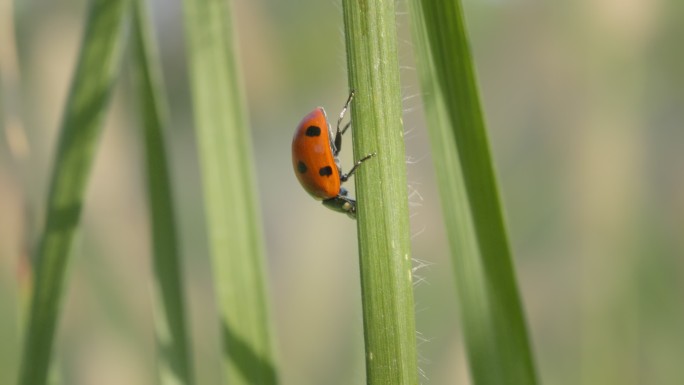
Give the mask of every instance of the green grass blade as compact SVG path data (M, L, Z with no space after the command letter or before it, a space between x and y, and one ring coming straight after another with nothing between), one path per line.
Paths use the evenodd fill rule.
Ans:
M160 384L183 384L188 385L193 383L192 357L188 341L188 331L183 290L183 280L173 200L163 131L167 124L168 116L161 77L161 68L157 60L156 49L144 0L136 0L133 8L133 35L136 78L143 121L146 156L148 201L152 225L154 269L157 281L155 293L156 308L160 310L155 315L158 350L162 357L158 360Z
M354 155L356 159L376 151L377 156L364 163L355 175L358 204L358 230L366 358L367 383L371 385L402 385L417 384L416 342L410 247L407 188L401 97L397 51L394 1L368 0L344 0L343 6L350 88L357 90L352 110Z
M47 203L46 222L37 251L35 283L24 347L19 383L23 385L40 385L45 383L50 363L54 332L60 308L64 278L73 239L78 226L86 187L102 127L103 119L119 69L124 37L123 30L128 0L93 0L91 2L78 62L65 108Z
M242 96L229 3L224 0L185 0L185 16L194 111L203 179L207 224L224 342L226 377L231 385L277 384L277 377L273 354L263 273L264 246L255 186L251 139Z
M493 169L477 87L459 0L433 1L410 0L418 67L424 92L426 112L446 223L449 232L466 342L472 376L476 385L505 384L536 384L536 376L521 303L518 292Z

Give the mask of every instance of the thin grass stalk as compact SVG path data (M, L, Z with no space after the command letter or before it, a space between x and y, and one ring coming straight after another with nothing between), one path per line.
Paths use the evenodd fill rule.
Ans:
M32 296L28 327L26 331L19 381L20 385L40 385L45 384L49 368L55 328L58 320L63 293L64 278L74 237L78 228L85 191L102 129L104 115L118 73L124 38L124 24L128 0L92 0L90 4L77 66L74 74L61 125L58 145L52 172L45 224L35 258L36 267L35 284Z
M133 28L134 68L143 124L147 175L148 204L150 213L153 242L153 262L156 279L155 292L155 323L158 351L161 356L158 360L158 372L160 385L189 385L193 383L192 356L189 343L185 300L183 290L183 278L171 183L164 139L164 130L168 121L168 109L161 77L161 72L149 18L144 0L135 0L133 9Z
M508 384L536 384L536 375L521 303L515 278L485 127L461 6L458 0L436 2L427 0L410 0L418 68L422 85L434 160L451 247L471 374L476 385Z
M352 108L354 154L356 159L371 153L378 155L363 164L355 175L358 204L358 235L366 358L367 383L371 385L417 385L416 333L413 296L405 152L403 137L402 109L395 23L395 1L371 0L343 0L343 7L349 77L349 86L357 92Z
M20 319L20 309L22 305L21 294L21 279L18 273L21 259L27 257L20 254L19 258L8 250L14 251L18 249L16 245L10 246L6 244L0 247L0 260L10 261L0 273L0 289L3 294L0 298L0 330L0 337L4 342L0 347L0 383L15 383L17 378L20 346L20 340L17 334L17 330L23 331L22 323ZM20 86L20 74L16 65L16 48L14 32L14 17L13 2L0 2L0 36L4 34L5 54L0 55L0 132L14 160L20 161L22 155L12 143L11 136L22 130L18 108L12 106L11 99L19 99L18 90ZM20 221L19 226L23 226L20 237L28 238L26 221ZM18 177L21 173L19 167L14 174Z
M232 385L270 385L278 383L272 345L263 268L264 252L262 228L257 201L259 195L255 187L252 147L247 117L243 101L243 94L229 2L224 0L185 0L184 5L192 94L202 173L209 240L223 339L226 380Z

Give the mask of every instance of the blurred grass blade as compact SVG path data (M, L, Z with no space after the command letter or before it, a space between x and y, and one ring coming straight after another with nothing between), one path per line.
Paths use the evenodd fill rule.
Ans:
M184 4L194 112L204 186L205 208L217 295L221 320L227 382L233 385L247 384L254 385L278 383L272 350L263 267L264 252L261 221L257 204L258 194L255 189L251 139L243 102L229 4L226 0L186 0Z
M402 385L417 384L416 342L410 247L407 188L401 100L395 24L395 1L367 0L343 0L343 6L350 88L357 90L352 110L354 155L356 159L376 151L377 156L364 163L355 175L358 204L358 230L366 358L367 383L371 385Z
M161 68L158 62L152 31L144 0L135 0L133 8L133 34L136 80L144 126L147 172L148 202L152 224L154 269L157 281L155 296L156 308L160 310L155 315L158 350L162 357L158 360L160 384L165 385L183 384L188 385L193 383L192 358L188 341L188 329L186 321L183 280L171 185L163 134L167 123L168 115L161 76Z
M94 156L96 152L104 115L119 68L124 38L123 30L128 0L91 0L78 62L65 108L47 203L47 210L45 226L36 255L37 270L23 354L19 383L25 385L41 385L45 383L48 371L55 327L59 313L65 272L73 239L78 226L85 191Z
M410 0L418 67L424 92L425 105L445 218L449 234L472 377L476 385L507 384L536 384L536 376L523 313L517 287L494 174L461 8L458 0L433 1L427 0Z

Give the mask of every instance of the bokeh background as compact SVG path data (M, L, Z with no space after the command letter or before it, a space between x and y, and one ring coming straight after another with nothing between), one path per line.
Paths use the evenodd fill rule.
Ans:
M684 5L675 0L585 0L566 2L534 0L466 0L464 5L510 237L540 377L545 384L684 384ZM363 343L355 223L311 200L294 179L289 160L291 136L301 117L319 104L335 116L348 96L340 0L234 0L234 10L253 137L258 186L267 248L270 299L283 385L364 384ZM56 346L55 375L71 385L152 384L155 372L150 237L144 189L141 136L129 66L124 64L89 186L82 231L75 245ZM13 384L18 360L19 336L31 280L29 257L39 235L56 135L83 27L86 1L0 1L0 342L0 384ZM397 2L398 12L413 250L417 270L416 307L422 384L469 384L452 273L440 208L413 59L409 16L405 2ZM181 238L198 384L220 384L219 340L205 231L201 189L188 86L181 1L152 0L172 118L168 133ZM347 140L341 164L351 165L350 144Z

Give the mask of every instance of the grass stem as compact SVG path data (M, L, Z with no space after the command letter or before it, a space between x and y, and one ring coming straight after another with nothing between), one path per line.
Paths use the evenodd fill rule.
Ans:
M355 160L371 153L378 153L375 157L364 163L355 174L358 203L357 219L366 359L367 383L371 385L417 385L416 333L413 296L405 155L400 81L398 60L394 1L378 0L343 0L343 8L350 87L357 92L352 106L353 140Z

